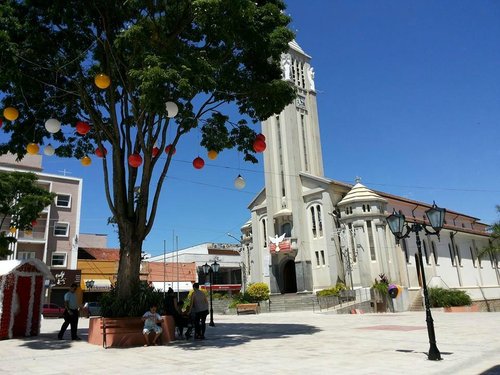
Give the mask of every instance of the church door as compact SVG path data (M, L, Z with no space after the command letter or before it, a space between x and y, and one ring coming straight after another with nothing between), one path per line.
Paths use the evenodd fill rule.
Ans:
M296 276L295 266L295 262L292 260L288 260L285 264L283 268L283 289L282 293L296 293L297 291Z

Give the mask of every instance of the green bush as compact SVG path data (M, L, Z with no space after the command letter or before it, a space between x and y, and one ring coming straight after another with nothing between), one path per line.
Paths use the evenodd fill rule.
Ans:
M381 295L387 295L390 282L387 276L383 273L378 276L378 279L375 279L375 281L373 285L372 284L372 289L378 290Z
M104 317L140 317L147 311L149 311L151 305L155 304L159 308L156 310L160 313L164 311L164 302L163 293L150 286L145 282L140 282L132 289L132 296L128 299L118 298L116 286L108 293L104 294L101 298L101 312Z
M228 307L230 308L234 308L237 306L235 305L249 303L251 302L251 299L248 293L239 293L234 295L233 296L232 300L229 304Z
M470 297L466 292L462 290L458 290L438 288L429 288L429 299L431 307L441 307L462 306L471 305L472 301Z
M252 303L268 300L269 299L270 291L268 285L264 283L260 282L258 283L254 283L249 285L245 294L249 296L248 297Z
M347 289L344 283L339 282L333 287L326 289L321 290L315 293L318 297L333 296L339 296L341 291L346 290L348 290Z

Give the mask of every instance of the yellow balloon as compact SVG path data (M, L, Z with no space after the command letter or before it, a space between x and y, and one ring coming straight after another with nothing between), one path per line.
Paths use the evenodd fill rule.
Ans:
M30 236L31 236L33 232L30 230L26 230L24 231L25 235Z
M218 154L216 151L212 150L211 150L209 151L208 152L208 158L212 160L215 160L217 158Z
M29 143L27 146L27 150L28 154L33 155L34 155L38 154L39 150L39 145L35 143Z
M90 157L86 156L84 157L80 160L82 165L84 166L88 166L90 165L92 161Z
M4 109L3 114L6 119L10 121L14 121L18 118L19 114L18 110L16 108L10 107L8 107Z
M109 76L108 76L105 74L99 74L96 76L94 81L96 86L101 89L105 89L109 87L111 82Z
M15 227L10 227L9 232L10 230L10 233L14 234L16 232L17 228Z

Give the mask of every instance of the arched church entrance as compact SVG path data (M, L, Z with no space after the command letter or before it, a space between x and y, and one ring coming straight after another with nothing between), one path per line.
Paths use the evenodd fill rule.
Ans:
M296 293L297 291L296 276L295 266L295 262L293 260L289 260L284 264L283 269L283 288L282 293Z

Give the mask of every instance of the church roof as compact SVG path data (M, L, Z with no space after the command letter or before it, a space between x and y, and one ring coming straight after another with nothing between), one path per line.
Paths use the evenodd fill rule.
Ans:
M387 200L382 197L371 190L367 188L359 182L357 182L341 201L337 204L342 205L355 202L365 202L376 201L387 202Z
M289 43L289 47L294 50L305 56L309 58L311 58L311 56L307 55L294 39L290 42Z

